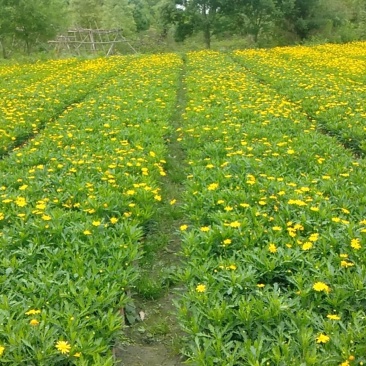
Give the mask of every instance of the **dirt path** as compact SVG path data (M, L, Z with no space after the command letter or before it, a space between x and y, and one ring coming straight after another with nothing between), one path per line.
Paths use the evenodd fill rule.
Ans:
M137 290L137 296L132 296L134 303L130 308L123 309L128 326L125 332L127 341L115 348L115 354L116 364L120 366L178 366L183 365L183 359L179 352L183 335L178 324L174 302L179 296L179 292L184 290L177 280L177 270L180 266L181 260L179 256L180 248L179 228L182 223L182 213L180 207L183 187L182 183L186 179L184 163L185 155L178 140L177 130L182 124L182 114L186 106L185 73L185 61L179 81L175 111L171 118L171 127L169 134L165 136L168 152L166 160L166 176L162 178L161 190L164 202L151 222L148 228L144 243L145 256L140 263L141 278Z

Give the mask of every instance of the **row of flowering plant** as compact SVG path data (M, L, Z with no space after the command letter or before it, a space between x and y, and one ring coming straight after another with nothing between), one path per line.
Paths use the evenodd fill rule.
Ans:
M208 51L189 54L185 81L189 101L183 117L185 122L178 132L187 156L188 166L184 210L187 220L181 228L186 266L180 275L189 288L178 305L181 325L189 336L184 352L194 365L336 365L361 364L365 362L366 317L365 310L365 244L366 222L365 199L366 187L364 179L366 168L365 161L357 159L334 138L317 132L300 104L285 97L293 92L291 84L279 94L273 87L261 82L228 55ZM241 57L246 60L244 51Z
M366 96L366 75L365 41L344 45L323 45L315 47L307 47L303 46L295 47L276 48L269 50L238 51L234 53L234 57L262 80L270 83L282 94L294 101L301 106L313 122L312 128L316 128L324 133L337 137L342 144L362 156L366 156L366 110L364 101Z
M55 121L46 124L42 132L14 151L0 162L2 180L0 186L0 245L2 256L0 263L0 363L12 365L97 365L104 366L113 364L112 347L122 334L123 322L121 310L129 300L127 294L135 285L139 275L137 260L141 257L145 223L151 218L162 199L159 184L164 169L166 150L164 139L174 104L181 59L173 55L107 59L106 68L112 63L115 73L80 102L70 106ZM96 62L96 72L104 79L104 74Z
M115 72L116 63L122 68L121 59L100 59L79 61L75 59L53 60L33 64L5 66L0 69L0 156L6 154L15 146L21 145L26 139L39 133L46 123L55 118L68 106L83 99L86 95L112 73ZM128 63L129 58L124 58L124 63Z

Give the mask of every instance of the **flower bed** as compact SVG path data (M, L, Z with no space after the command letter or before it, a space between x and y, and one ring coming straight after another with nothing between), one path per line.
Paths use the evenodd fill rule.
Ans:
M365 320L364 299L366 214L365 209L365 161L356 159L332 138L318 133L297 102L293 103L264 84L260 83L227 56L213 52L189 53L186 82L189 100L180 137L190 165L184 206L187 222L182 227L183 251L187 259L187 266L182 273L182 279L188 283L188 289L179 306L181 324L189 336L185 352L194 365L336 365L349 360L365 362Z
M0 163L3 178L0 188L0 246L3 254L0 269L1 292L0 297L0 337L1 363L13 365L113 365L112 347L122 332L123 320L121 310L128 302L127 290L133 288L139 275L137 261L141 255L145 224L156 210L161 199L159 181L164 172L165 145L164 138L175 102L175 95L181 63L180 57L173 55L136 57L122 67L118 73L92 92L84 101L74 105L23 147L17 149Z
M294 101L301 106L308 116L319 129L328 134L337 137L340 142L357 154L365 156L366 152L366 111L364 101L366 97L365 76L366 65L365 52L365 42L362 42L343 46L329 45L314 47L297 47L277 48L270 50L251 50L234 52L235 59L248 68L256 75L273 86L282 94Z

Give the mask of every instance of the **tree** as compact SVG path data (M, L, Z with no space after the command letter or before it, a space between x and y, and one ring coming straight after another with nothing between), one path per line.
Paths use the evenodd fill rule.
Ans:
M166 38L168 34L169 26L176 23L178 19L176 19L177 14L176 10L176 4L171 1L160 1L156 6L156 14L157 12L156 22L161 31L161 34L162 38Z
M294 9L289 15L289 19L292 24L294 32L302 39L306 39L309 35L320 27L323 22L324 17L320 16L320 0L295 0Z
M73 25L85 28L92 28L101 27L102 23L103 10L102 6L103 2L100 0L70 0L69 10L71 14L71 17Z
M129 0L129 4L133 6L133 15L136 26L136 28L138 32L148 30L151 24L152 13L151 15L152 8L146 0Z
M255 42L258 42L259 35L264 32L268 31L271 27L280 22L282 22L284 17L293 10L294 4L294 0L227 0L222 7L222 11L230 16L233 21L233 24L240 34L245 35L249 34L253 35Z
M15 26L14 25L15 9L8 2L4 0L0 0L0 43L2 50L3 58L8 58L7 47L7 42L14 33Z
M182 41L189 36L198 31L202 31L204 36L204 41L206 48L210 48L211 44L211 38L219 19L220 13L219 15L221 0L171 0L161 7L163 13L162 14L166 24L170 22L176 26L175 33L175 37L177 41Z
M123 29L123 33L126 35L130 35L136 32L136 25L133 14L134 7L128 3L128 0L105 0L102 8L103 12L102 17L102 27L110 29Z
M2 43L4 52L4 40L8 37L14 37L24 43L26 51L29 54L36 43L47 40L54 37L64 24L64 16L65 4L63 0L1 0L0 4L1 8L0 19L0 39Z

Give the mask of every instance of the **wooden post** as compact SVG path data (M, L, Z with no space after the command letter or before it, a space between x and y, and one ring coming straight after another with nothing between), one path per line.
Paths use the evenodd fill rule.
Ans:
M90 29L75 28L68 31L66 36L60 35L53 41L48 42L55 44L55 49L61 50L61 49L74 52L80 55L80 50L83 49L87 52L97 52L101 48L108 57L114 52L115 45L125 41L134 53L138 53L125 37L123 37L121 29L113 29L109 30L88 28Z

